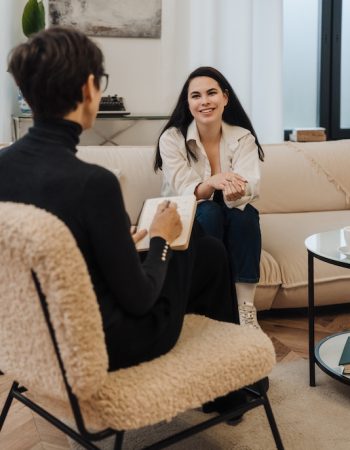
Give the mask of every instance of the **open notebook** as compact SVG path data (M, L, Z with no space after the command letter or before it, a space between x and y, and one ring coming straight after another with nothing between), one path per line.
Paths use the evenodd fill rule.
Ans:
M197 205L196 197L193 195L184 196L164 197L148 199L144 202L143 206L137 226L137 231L144 229L149 230L151 224L159 204L165 200L169 200L177 204L177 209L182 221L183 228L179 237L171 243L171 248L175 250L186 250L188 247L190 238ZM149 249L150 238L147 234L143 239L136 244L136 249L139 251L144 251Z

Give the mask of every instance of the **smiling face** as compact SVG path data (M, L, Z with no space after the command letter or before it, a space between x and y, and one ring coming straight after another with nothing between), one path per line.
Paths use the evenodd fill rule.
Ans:
M197 124L202 125L210 124L222 121L222 116L224 109L228 102L228 96L221 88L217 81L212 78L204 76L200 76L192 79L189 84L188 91L188 102L190 111Z

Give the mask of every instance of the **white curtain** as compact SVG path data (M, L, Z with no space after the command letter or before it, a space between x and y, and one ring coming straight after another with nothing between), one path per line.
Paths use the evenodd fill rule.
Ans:
M229 80L251 119L259 138L262 143L280 142L283 138L282 95L282 0L163 0L163 24L162 37L162 84L163 100L169 110L173 107L182 85L190 71L201 65L210 65L219 69Z

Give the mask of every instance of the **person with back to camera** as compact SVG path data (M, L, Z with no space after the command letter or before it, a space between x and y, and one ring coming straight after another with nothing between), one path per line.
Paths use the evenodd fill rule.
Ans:
M260 276L259 268L261 249L261 237L258 212L250 203L258 197L260 177L259 159L263 161L264 154L251 123L230 84L219 71L211 67L200 67L191 73L184 84L174 110L159 139L155 159L155 170L162 169L163 173L162 195L183 195L194 193L198 201L196 218L206 233L223 241L228 252L238 302L239 318L241 325L259 328L254 303L255 290Z
M9 70L33 111L34 125L25 136L0 152L0 200L31 204L51 212L63 221L71 231L86 262L100 308L109 359L109 370L115 370L155 358L169 351L175 344L180 333L185 312L201 313L218 320L233 322L234 317L229 279L229 266L224 246L214 238L199 233L194 229L188 250L177 252L171 250L169 244L180 234L182 226L175 204L163 202L159 207L149 231L151 239L149 251L140 258L134 244L146 235L144 230L131 235L129 219L124 206L120 185L114 174L102 167L82 161L76 155L80 133L93 125L108 77L104 72L102 51L81 32L68 28L54 27L34 35L26 42L16 47L10 55Z

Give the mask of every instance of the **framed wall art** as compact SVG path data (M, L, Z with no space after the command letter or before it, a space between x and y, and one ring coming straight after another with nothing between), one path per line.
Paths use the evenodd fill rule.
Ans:
M49 0L49 14L51 25L74 26L90 36L122 37L127 38L133 37L138 38L160 38L161 32L161 0L55 0Z

